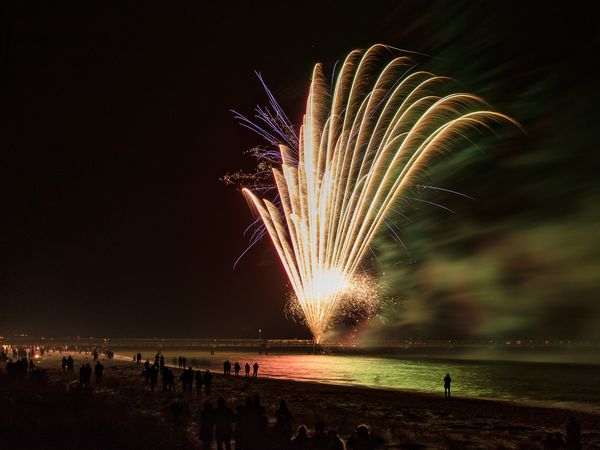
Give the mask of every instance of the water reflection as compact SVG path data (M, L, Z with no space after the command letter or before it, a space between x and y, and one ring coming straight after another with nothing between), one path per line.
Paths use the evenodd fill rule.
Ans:
M337 355L261 355L237 352L209 355L205 352L197 352L186 350L163 351L168 364L180 355L186 356L188 363L200 368L209 368L213 371L222 372L222 364L225 359L243 364L247 361L252 365L256 360L260 366L258 376L338 384L414 390L443 393L443 377L449 371L453 381L453 395L559 402L573 402L600 405L600 366L571 364L452 360L438 359L409 359L388 357ZM148 354L143 356L152 359L153 355Z

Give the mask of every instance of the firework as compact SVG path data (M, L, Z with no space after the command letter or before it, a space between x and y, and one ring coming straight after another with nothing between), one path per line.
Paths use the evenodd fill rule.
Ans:
M360 268L370 245L404 191L415 182L417 176L435 154L454 149L465 141L465 132L470 129L490 126L495 122L513 122L508 116L490 110L480 98L466 93L439 94L449 79L414 69L414 62L406 56L391 57L391 48L377 44L367 50L351 52L344 61L331 89L319 63L314 68L303 122L297 137L273 98L275 114L259 109L259 118L277 132L269 133L254 125L256 130L278 144L277 167L271 168L278 201L268 201L246 188L242 191L257 211L275 247L295 293L297 304L316 341L321 341L334 317L344 306L362 295Z

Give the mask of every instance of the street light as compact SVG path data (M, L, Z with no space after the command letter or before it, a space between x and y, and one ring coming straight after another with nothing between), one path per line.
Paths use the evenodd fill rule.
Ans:
M260 328L258 331L258 337L260 341L262 339L261 335L262 337L262 331Z

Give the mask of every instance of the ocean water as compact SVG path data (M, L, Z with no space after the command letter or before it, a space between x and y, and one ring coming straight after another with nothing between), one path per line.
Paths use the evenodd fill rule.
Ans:
M259 355L255 353L233 352L228 353L222 350L216 355L184 349L163 351L167 364L177 364L176 359L180 354L186 357L187 365L222 373L224 360L229 359L233 365L238 360L242 368L246 362L259 364L259 376L295 380L390 389L404 389L443 394L443 378L448 372L452 379L452 394L459 396L481 397L528 401L539 401L568 406L585 405L600 409L600 365L527 362L483 361L377 356L280 354ZM143 354L143 358L153 360L155 352ZM122 356L128 353L119 352Z

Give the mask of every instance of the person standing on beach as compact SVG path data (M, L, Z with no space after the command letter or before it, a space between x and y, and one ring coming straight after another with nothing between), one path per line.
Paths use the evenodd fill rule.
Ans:
M248 378L250 374L250 367L249 363L246 363L245 366L245 377Z
M145 383L146 387L149 383L150 375L150 365L149 360L146 360L142 374L144 376L145 380Z
M212 375L208 369L207 369L204 375L203 380L205 387L205 391L207 395L210 395L211 391Z
M197 370L195 373L195 379L197 395L200 396L201 396L202 385L203 383L201 370Z
M255 362L253 366L253 374L252 378L257 378L258 370L259 366L257 362Z
M81 385L84 386L86 385L86 369L85 364L82 364L79 371L79 380Z
M234 367L234 372L236 376L239 375L240 369L241 371L241 367L239 363L239 362L236 361Z
M142 354L138 352L136 356L136 360L137 364L140 364L142 359Z
M445 397L448 398L451 396L451 378L449 374L450 373L447 373L443 380L444 382Z
M289 448L292 450L308 450L310 445L310 441L308 435L307 429L305 425L300 425L297 430L296 436L291 440Z
M208 402L206 402L203 410L201 415L200 438L203 443L203 449L209 450L213 436L214 420L214 411L211 404Z
M69 355L67 359L67 369L69 374L73 375L74 371L74 361L71 355Z
M152 365L154 366L151 366L149 372L150 388L151 392L154 392L155 387L157 383L158 377L158 369L156 365Z
M566 430L566 446L567 450L581 450L581 428L579 423L572 417L571 417L567 425Z
M95 367L94 366L95 380L96 384L100 384L102 380L103 371L104 367L100 362L101 361L97 361Z
M217 443L217 449L221 450L224 448L226 450L231 450L231 439L233 432L234 415L232 410L226 406L224 398L219 396L217 403L217 408L214 412L215 435Z
M194 380L194 372L191 366L186 370L184 371L186 374L186 382L187 380L186 387L187 389L185 393L189 393L191 396L192 392L192 387Z

